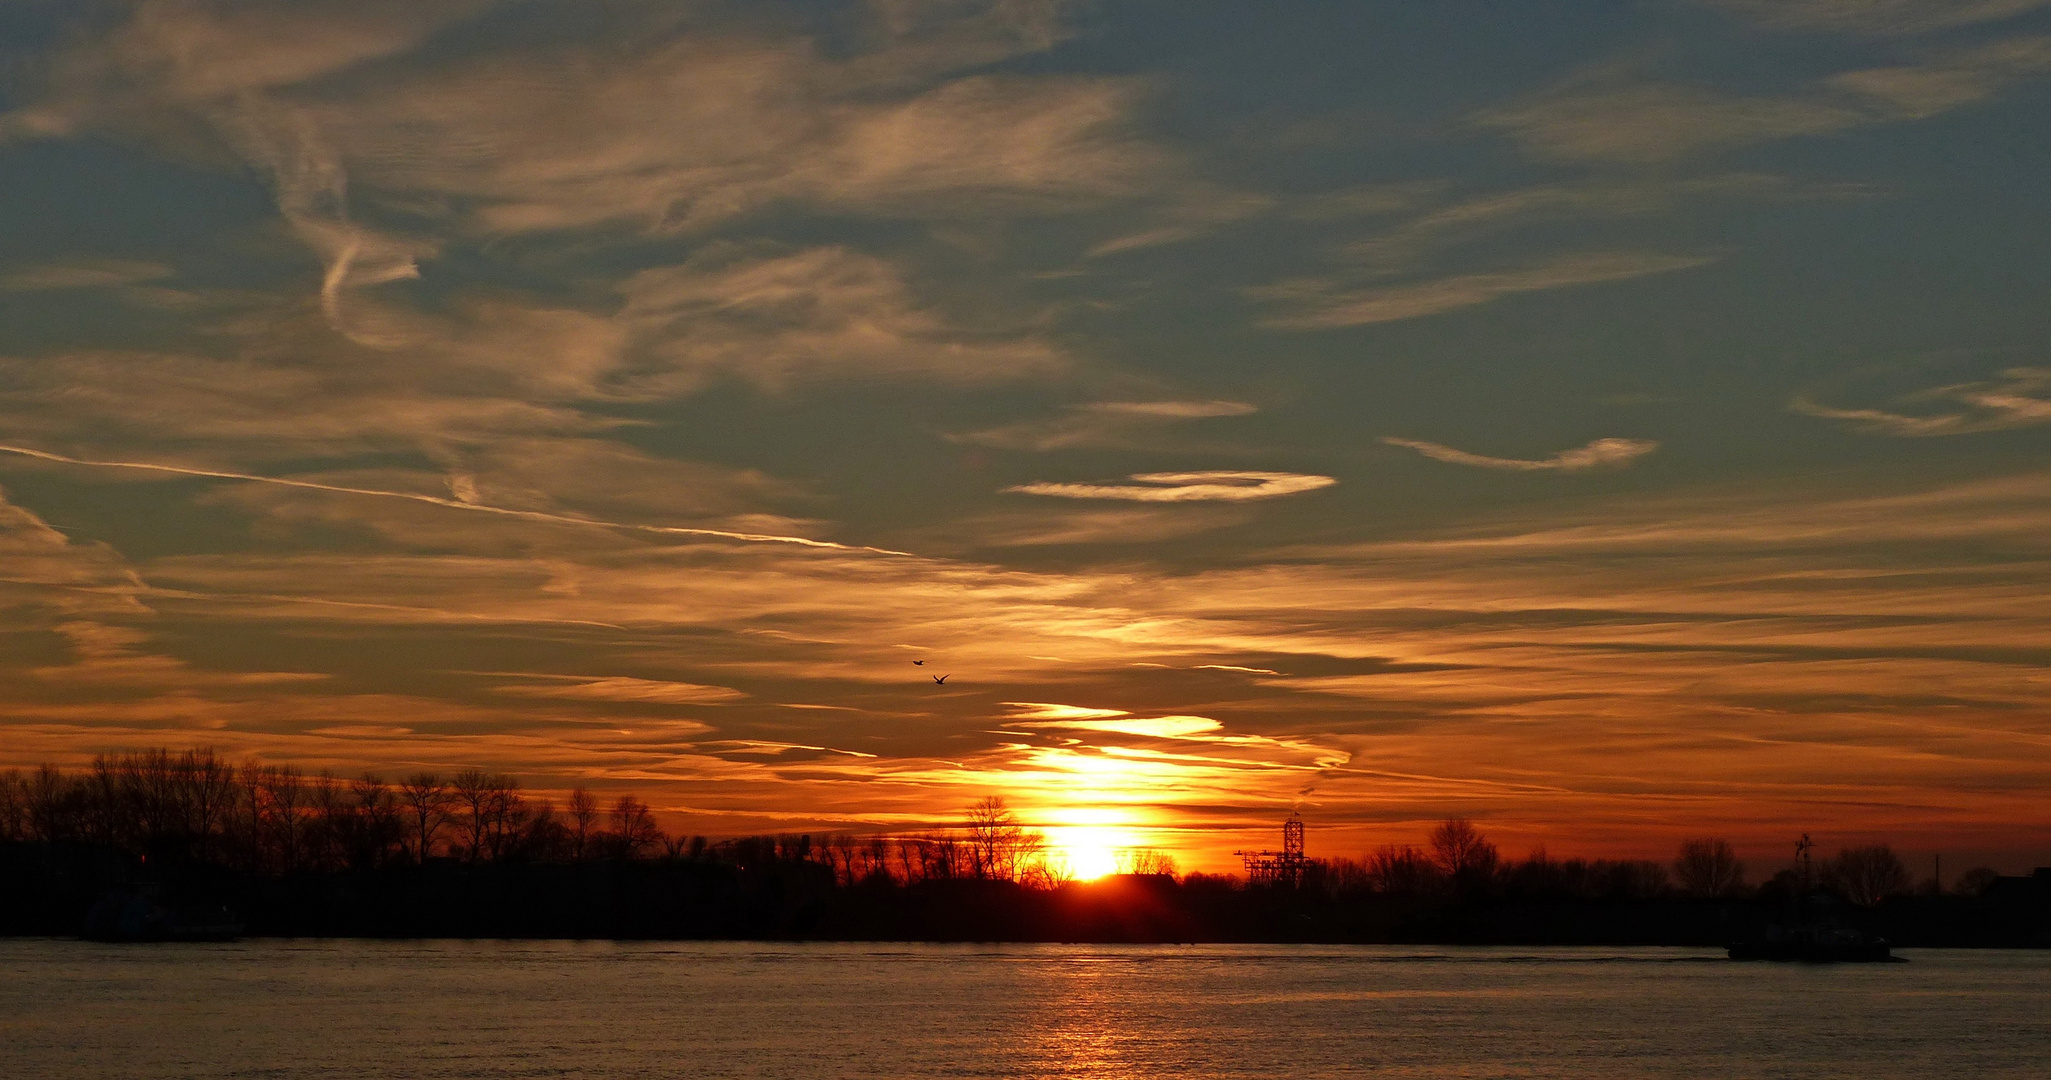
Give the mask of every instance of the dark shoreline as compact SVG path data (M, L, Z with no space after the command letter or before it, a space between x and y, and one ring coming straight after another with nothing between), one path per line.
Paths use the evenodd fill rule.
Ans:
M1590 955L1572 962L1589 963L1623 962L1677 964L1730 963L1722 945L1503 943L1330 941L1084 941L989 939L809 938L749 937L707 938L640 938L528 936L389 936L246 934L227 941L156 941L110 942L74 934L0 933L0 942L50 942L86 945L155 946L173 949L246 944L281 943L371 942L376 943L634 944L657 945L721 944L778 946L940 946L970 948L1012 946L1115 947L1190 949L1217 947L1272 947L1460 950L1446 958L1428 954L1388 953L1382 959L1427 961L1441 959L1466 961L1471 958L1503 963L1550 959L1514 954L1483 958L1481 950L1569 950ZM2051 946L2033 945L1985 946L1903 946L1904 949L1949 954L2030 954L2051 951ZM1652 956L1603 956L1601 950L1700 949L1703 955Z

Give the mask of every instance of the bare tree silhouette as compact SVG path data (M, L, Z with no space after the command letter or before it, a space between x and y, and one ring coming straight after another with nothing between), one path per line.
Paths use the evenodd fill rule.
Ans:
M1158 875L1174 876L1177 869L1176 860L1171 856L1151 847L1137 847L1120 850L1116 855L1119 873L1153 876Z
M192 826L197 842L198 856L203 862L210 859L215 838L227 826L227 819L241 799L233 766L218 758L211 748L184 753L180 766L186 777Z
M508 845L508 852L522 858L533 860L554 861L562 859L568 851L571 843L570 829L560 820L552 800L545 797L528 804L524 816L524 822Z
M920 849L918 840L914 838L898 838L891 847L897 861L897 879L907 884L921 880L925 866L925 859Z
M1824 868L1824 883L1840 890L1851 903L1863 906L1873 906L1888 897L1907 894L1911 888L1911 879L1906 867L1887 844L1842 849Z
M519 792L519 781L510 775L494 774L487 779L482 804L485 815L484 841L489 859L496 862L505 859L522 835L532 812Z
M393 790L380 776L367 772L350 785L354 802L352 820L346 829L352 839L350 860L352 865L370 868L389 862L393 850L403 845L405 831L402 808Z
M1982 866L1967 870L1959 879L1952 889L1958 895L1975 897L1979 896L1994 882L2000 878L1999 872L1990 867Z
M331 771L324 768L314 775L308 784L309 817L306 840L307 854L317 866L345 864L347 857L343 823L350 814L347 794Z
M1674 864L1674 872L1684 893L1703 898L1727 896L1742 888L1745 880L1744 864L1738 860L1731 845L1723 839L1706 838L1683 841Z
M457 800L466 813L463 824L469 836L464 856L472 862L482 857L485 847L485 835L490 814L489 802L492 796L492 777L481 769L469 768L456 773L452 779L451 786Z
M621 796L614 804L610 813L611 823L622 857L634 858L643 850L660 842L662 834L653 819L647 804L631 796Z
M1428 840L1434 862L1442 874L1462 885L1483 885L1493 876L1499 860L1497 848L1466 818L1447 819L1434 829Z
M1424 853L1413 847L1388 845L1378 849L1367 858L1366 873L1372 887L1383 894L1395 896L1420 896L1435 891L1441 880L1437 867Z
M891 852L892 845L890 840L879 835L870 837L865 846L863 881L875 880L879 874L885 881L890 878Z
M423 866L433 853L435 837L448 820L455 801L455 795L437 772L419 772L408 777L400 786L400 798L410 818L410 834L415 861Z
M280 866L288 873L299 869L303 855L306 790L300 770L294 766L286 765L265 769L263 793L270 825L278 848Z
M842 832L827 836L823 849L838 882L845 887L853 885L857 879L857 862L861 852L859 841L853 834Z
M0 775L0 838L10 842L25 840L29 835L29 790L27 782L18 769L10 769Z
M597 799L584 787L577 787L571 793L568 806L571 823L574 857L581 861L588 856L587 846L600 813Z

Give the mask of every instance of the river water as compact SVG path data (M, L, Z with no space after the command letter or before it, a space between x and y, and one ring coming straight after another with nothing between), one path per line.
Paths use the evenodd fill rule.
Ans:
M1825 966L1734 964L1697 949L1471 949L1293 946L1147 947L669 943L254 941L230 945L114 946L69 941L0 939L0 1077L46 1080L75 1078L942 1077L1858 1077L2043 1077L2051 1074L2051 953L1906 951L1910 964Z

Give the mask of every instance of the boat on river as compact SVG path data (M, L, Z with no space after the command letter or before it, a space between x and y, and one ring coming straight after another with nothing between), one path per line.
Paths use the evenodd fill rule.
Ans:
M1792 897L1788 921L1769 925L1758 939L1731 943L1726 950L1731 960L1827 963L1900 962L1904 959L1892 955L1889 941L1841 922L1833 913L1833 897L1811 890L1810 851L1814 844L1805 833L1795 847L1801 870L1802 889Z
M1729 958L1735 960L1795 961L1818 963L1855 962L1900 962L1902 958L1892 956L1889 941L1843 925L1821 924L1785 926L1775 924L1769 927L1763 936L1756 940L1729 944L1727 951Z
M245 927L225 907L202 910L174 909L162 903L160 891L154 885L130 885L108 893L89 910L81 936L91 940L110 942L230 942L241 939Z

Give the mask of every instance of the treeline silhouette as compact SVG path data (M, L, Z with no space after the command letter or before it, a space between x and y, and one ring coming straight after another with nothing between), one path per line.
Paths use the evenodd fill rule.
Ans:
M1424 847L1384 846L1360 861L1341 858L1316 864L1311 873L1324 887L1339 893L1426 896L1605 899L1690 898L1694 899L1781 898L1800 890L1820 890L1854 906L1870 908L1888 900L1917 894L1977 896L2001 876L1992 868L1978 867L1965 872L1949 889L1933 877L1918 884L1892 847L1884 844L1844 848L1815 868L1813 881L1804 883L1797 868L1782 868L1757 887L1748 882L1747 869L1727 839L1707 838L1683 840L1673 861L1553 858L1542 848L1519 860L1507 860L1471 821L1453 818L1434 828Z
M2051 945L2051 870L2021 880L1976 867L1947 888L1933 877L1919 884L1886 845L1845 848L1804 874L1782 869L1755 887L1727 840L1687 839L1671 862L1554 858L1542 850L1510 860L1469 820L1444 821L1417 846L1386 846L1359 858L1307 859L1282 886L1251 886L1234 875L1176 874L1172 859L1144 848L1121 853L1120 875L1079 884L1057 851L995 796L976 801L957 825L902 835L784 834L719 839L666 833L639 797L572 791L562 803L525 792L516 778L479 769L346 778L258 761L230 763L207 749L102 755L85 768L0 772L0 933L66 934L115 925L118 912L149 909L158 929L229 917L249 933L303 935L654 937L1155 941L1286 940L1716 945L1755 934L1799 893L1835 896L1848 919L1903 944Z
M522 864L629 860L712 861L738 865L775 861L817 864L841 886L957 879L999 880L1052 889L1072 877L1058 856L1047 852L1043 834L1022 825L999 797L985 797L969 807L962 826L901 836L783 834L715 840L664 832L646 803L629 793L603 801L584 788L574 789L560 807L550 798L528 798L516 777L473 768L447 773L423 770L394 783L373 772L352 778L253 761L232 765L207 748L177 752L161 749L96 757L87 769L67 772L53 766L0 772L0 841L82 846L132 855L142 864L208 864L260 876L366 871L445 860L468 864ZM1125 870L1142 873L1170 872L1173 860L1148 850L1126 852Z
M658 849L673 856L703 838L670 838L657 826L648 805L628 794L603 806L589 791L577 789L560 809L549 799L526 798L516 777L471 768L448 774L421 771L393 784L372 772L344 780L325 770L309 774L294 766L226 762L209 750L155 750L97 757L87 769L69 773L47 765L25 774L16 769L0 775L0 839L97 846L149 860L214 863L256 874L365 870L441 858L487 863L638 857Z

